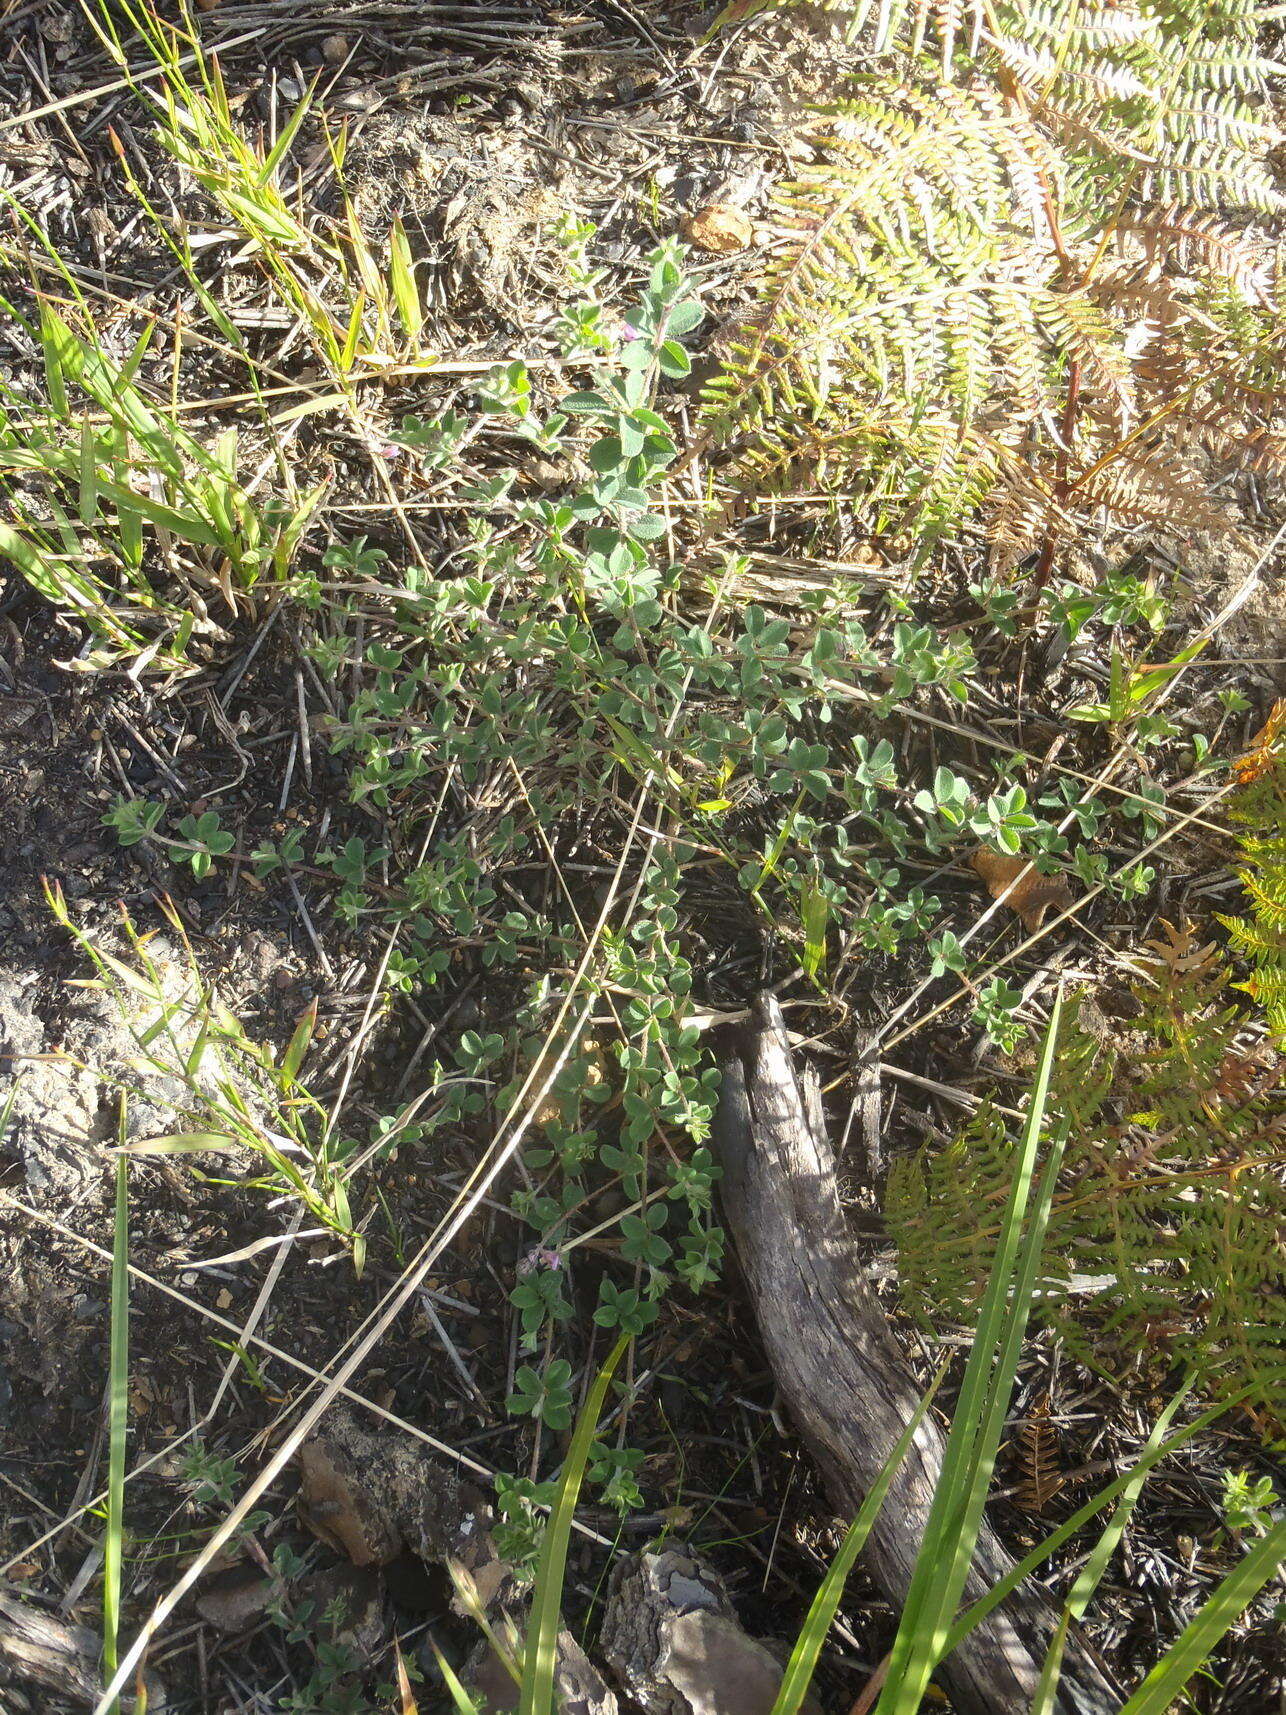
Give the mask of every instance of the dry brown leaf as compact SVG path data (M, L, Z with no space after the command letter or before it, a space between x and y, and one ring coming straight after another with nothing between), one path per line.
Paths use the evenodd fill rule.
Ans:
M1186 922L1182 927L1177 927L1168 920L1160 919L1163 938L1149 939L1144 945L1156 955L1155 962L1163 964L1176 973L1208 971L1218 957L1218 948L1213 941L1200 945L1192 925Z
M752 222L744 212L730 205L714 203L688 216L683 223L684 236L699 250L720 254L732 253L747 248L753 240Z
M1286 726L1286 699L1278 699L1274 704L1266 722L1251 742L1251 747L1235 764L1237 783L1244 786L1251 784L1271 766L1278 740Z
M1021 874L1024 878L1004 897L1004 903L1017 913L1028 933L1034 933L1040 928L1046 913L1052 908L1060 912L1072 904L1072 896L1063 875L1044 875L1034 868L1027 857L995 852L985 847L979 847L970 856L970 864L982 879L993 899L1000 899Z

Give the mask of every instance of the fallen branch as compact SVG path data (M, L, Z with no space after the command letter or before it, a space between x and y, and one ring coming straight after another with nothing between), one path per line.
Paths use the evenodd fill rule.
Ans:
M0 1591L0 1690L8 1677L38 1685L46 1691L73 1702L94 1706L102 1693L103 1679L101 1668L102 1639L89 1628L60 1620L31 1605ZM149 1672L144 1676L150 1715L163 1715L168 1705L165 1689L156 1674Z

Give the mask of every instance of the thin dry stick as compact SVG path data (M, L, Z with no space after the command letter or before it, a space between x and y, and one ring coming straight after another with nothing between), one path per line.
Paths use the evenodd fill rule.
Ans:
M265 1355L299 1372L313 1384L322 1385L326 1380L325 1373L262 1336L238 1327L237 1323L138 1266L130 1264L131 1278L163 1295ZM339 1396L398 1430L409 1435L435 1453L489 1484L496 1474L494 1468L445 1443L356 1390L345 1386L339 1389ZM111 1252L53 1218L12 1197L7 1205L104 1261L111 1262ZM0 1566L0 1578L8 1574L13 1568L87 1512L102 1505L106 1491L102 1491L60 1519L52 1529L26 1545ZM133 1468L126 1477L128 1482L166 1461L174 1447L200 1433L211 1419L208 1412L181 1435ZM579 1533L602 1546L609 1546L608 1539L577 1523Z
M0 122L0 136L11 130L22 128L39 119L64 112L74 107L81 106L111 94L162 78L166 75L166 68L158 66L150 70L131 72L120 78L19 113L11 118ZM265 34L268 26L260 26L221 44L220 51L226 53ZM199 63L202 57L197 51L181 56L178 64L183 70Z

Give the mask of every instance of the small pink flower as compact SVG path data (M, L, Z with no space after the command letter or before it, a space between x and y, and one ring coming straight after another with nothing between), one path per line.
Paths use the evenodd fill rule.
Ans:
M563 1267L563 1260L560 1253L555 1249L536 1246L521 1259L517 1266L517 1275L523 1277L541 1268L555 1270Z

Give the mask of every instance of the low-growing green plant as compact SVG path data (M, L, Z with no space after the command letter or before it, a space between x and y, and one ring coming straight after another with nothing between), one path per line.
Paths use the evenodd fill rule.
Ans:
M180 949L179 956L162 962L153 936L140 934L124 911L120 926L130 957L121 959L75 921L58 886L47 886L46 893L54 917L86 954L98 974L80 984L112 996L136 1048L135 1070L165 1078L167 1089L179 1088L191 1129L128 1144L128 1154L188 1157L194 1170L223 1183L199 1158L239 1157L256 1165L237 1185L297 1199L315 1220L347 1246L360 1270L367 1242L352 1218L344 1163L357 1145L331 1137L326 1112L310 1094L299 1076L315 1023L315 1006L303 1016L280 1059L267 1044L255 1043L201 977L179 915L164 901L162 911ZM96 1067L119 1081L123 1074Z
M304 1669L293 1686L273 1706L278 1715L384 1715L399 1695L400 1684L421 1676L398 1657L399 1683L373 1683L369 1661L346 1634L355 1619L349 1598L341 1593L322 1606L313 1596L300 1592L299 1582L308 1569L307 1559L295 1553L289 1544L279 1544L273 1554L274 1593L266 1612L285 1644L303 1652Z
M556 1433L566 1429L571 1420L572 1394L570 1383L572 1370L571 1364L564 1358L549 1361L540 1372L526 1364L520 1366L515 1375L515 1389L508 1401L509 1410L518 1415L527 1415L538 1420Z
M703 321L675 243L655 252L638 303L620 319L579 318L576 387L559 396L521 360L496 368L477 389L475 413L405 418L396 445L458 501L461 537L445 569L431 576L363 536L335 538L295 589L319 630L312 645L319 671L361 688L327 731L356 808L383 819L382 842L359 833L310 855L309 875L333 880L329 907L343 924L388 938L381 971L388 994L413 993L475 969L485 971L505 1024L445 1034L423 1074L435 1127L505 1116L546 1051L546 1029L585 950L584 898L563 863L582 863L586 829L601 849L628 848L632 801L654 829L621 879L622 913L600 926L588 979L611 1024L603 1040L573 1049L536 1121L512 1201L542 1251L566 1258L591 1229L619 1271L595 1311L604 1324L641 1334L676 1281L700 1292L718 1275L724 1240L711 1208L716 1171L706 1148L716 1077L691 1023L690 878L717 863L742 895L746 934L768 925L820 988L841 948L882 951L973 984L978 1026L1008 1049L1022 1040L1017 990L972 965L962 921L917 872L978 843L1106 877L1105 841L1126 825L1116 810L1062 782L1029 795L1021 758L963 772L944 763L919 780L894 743L904 712L937 697L961 705L977 663L968 637L923 623L902 597L878 646L840 583L798 612L723 600L735 560L694 612L665 506L678 443L667 418L666 390L689 372L684 341ZM528 1364L515 1380L512 1409L551 1425L566 1419L560 1339L576 1302L569 1276L544 1266L512 1284ZM299 1157L245 1139L269 1164L265 1184L289 1189L361 1254L345 1168L356 1147L308 1124L292 1105ZM211 808L167 822L161 804L122 800L104 818L126 845L149 841L200 876L244 853ZM461 454L484 429L491 447L558 459L569 488L532 495L509 469L466 476ZM244 854L268 882L303 865L304 839L295 829ZM620 1194L620 1212L604 1223L594 1212L601 1193ZM532 891L519 878L536 860L553 885ZM446 793L460 814L439 815Z
M194 1511L219 1513L230 1510L235 1501L239 1483L239 1472L234 1458L215 1454L201 1437L195 1437L186 1445L179 1468L179 1480L186 1492L188 1503ZM249 1513L242 1522L238 1535L243 1536L256 1532L270 1521L272 1515L265 1510L256 1510Z
M995 977L983 983L978 992L974 1015L990 1041L1007 1053L1013 1053L1026 1034L1025 1026L1016 1018L1016 1010L1022 1000L1022 992L1009 985L1003 978Z
M1226 1471L1223 1475L1222 1505L1225 1521L1230 1532L1263 1538L1271 1528L1280 1506L1280 1499L1272 1479L1266 1475L1254 1478L1246 1471Z
M224 635L209 613L212 602L234 615L238 592L250 592L263 580L284 581L298 544L321 498L321 489L283 502L254 500L238 476L238 435L231 429L207 446L185 429L174 410L155 404L137 378L155 343L156 324L144 326L124 363L113 358L89 302L47 242L40 240L69 300L57 306L48 292L36 291L31 313L0 296L0 311L39 349L44 392L27 394L0 380L0 473L9 501L8 519L0 522L0 548L38 592L87 626L91 646L75 662L88 670L129 659L137 671L148 665L189 672L188 646L194 636Z
M911 956L931 934L941 967L971 975L959 932L943 923L944 901L900 867L978 843L1084 864L1117 815L1090 797L1049 788L1036 803L1020 779L937 770L928 786L906 780L888 731L907 704L934 693L962 702L975 661L969 640L899 616L879 649L836 587L799 620L759 604L710 606L693 619L666 539L665 482L678 450L664 411L666 386L687 374L682 339L702 321L674 244L657 250L640 302L619 321L613 342L590 341L583 384L554 396L521 360L492 371L476 394L491 441L561 459L570 491L530 497L508 472L456 479L469 515L448 576L376 562L361 537L328 553L343 587L319 583L316 600L339 641L355 634L367 579L381 612L378 640L364 645L362 689L329 733L356 800L390 817L385 888L371 893L359 853L337 908L393 932L387 983L406 991L439 982L464 959L516 997L504 1032L466 1032L444 1051L437 1076L459 1078L456 1115L506 1110L545 1051L544 1028L563 992L553 973L576 967L585 929L566 876L539 900L512 886L507 873L538 856L555 874L587 824L610 844L624 836L623 789L645 791L666 837L653 843L633 881L629 921L603 927L591 978L617 1023L608 1041L574 1051L549 1094L512 1200L545 1252L572 1252L604 1183L618 1186L627 1206L597 1235L631 1274L598 1309L640 1328L671 1281L699 1290L716 1275L724 1240L710 1213L714 1170L704 1146L714 1102L714 1075L686 1018L694 979L682 937L689 872L716 857L738 881L748 910L796 946L805 974L820 982L834 946L854 945ZM562 1395L545 1385L574 1297L560 1270L541 1267L512 1287L530 1363L510 1403L538 1420ZM468 434L463 418L415 425L402 437L410 453L449 479ZM1022 1038L1015 989L985 976L978 991L978 1024L1009 1048ZM447 783L469 808L466 823L419 837ZM334 675L347 660L333 641L317 643L318 664ZM755 791L756 816L738 816L739 791Z

